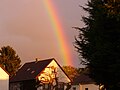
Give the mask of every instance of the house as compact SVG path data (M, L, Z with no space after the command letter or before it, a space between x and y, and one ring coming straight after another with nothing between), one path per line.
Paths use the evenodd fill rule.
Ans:
M99 87L99 85L95 85L97 84L86 74L83 73L81 74L77 77L75 78L73 82L70 90L100 90Z
M52 90L50 89L55 90L66 90L64 89L68 88L70 82L71 82L69 78L66 73L65 73L61 67L54 58L50 58L52 59L40 60L36 59L36 61L25 63L21 68L16 74L15 76L10 79L10 90Z
M9 90L9 75L0 65L0 90Z

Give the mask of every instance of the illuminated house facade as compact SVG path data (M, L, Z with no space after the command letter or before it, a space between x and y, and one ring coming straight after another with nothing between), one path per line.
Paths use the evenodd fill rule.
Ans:
M53 57L52 59L42 60L37 60L33 62L29 62L24 64L21 69L17 72L16 76L12 77L10 80L10 90L66 90L66 88L68 88L70 82L71 82L69 78L66 73L65 73L61 67Z
M1 67L0 68L0 90L9 90L9 76L7 72Z

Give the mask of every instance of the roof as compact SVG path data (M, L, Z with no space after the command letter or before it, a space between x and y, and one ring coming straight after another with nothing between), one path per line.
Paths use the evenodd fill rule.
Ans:
M17 82L27 80L31 80L36 78L36 76L42 72L53 59L54 61L54 58L52 58L50 59L44 60L31 62L25 63L21 68L16 74L16 76L12 77L10 80L10 82Z
M82 84L91 84L96 83L86 74L81 74L73 80L73 84L75 85Z
M7 72L9 71L6 71L4 67L1 65L0 64L0 68L1 68L9 75L11 75Z

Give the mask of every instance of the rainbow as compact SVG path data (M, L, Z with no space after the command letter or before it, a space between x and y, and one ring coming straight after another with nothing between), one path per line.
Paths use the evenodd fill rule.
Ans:
M61 55L63 58L62 59L64 60L61 60L63 64L68 65L72 65L73 64L71 58L71 56L68 44L67 45L67 41L65 35L64 36L62 25L57 14L57 11L55 7L54 6L53 2L50 0L44 0L43 2L48 13L50 18L51 23L52 21L52 26L54 31L57 38L58 44L58 46L60 50Z

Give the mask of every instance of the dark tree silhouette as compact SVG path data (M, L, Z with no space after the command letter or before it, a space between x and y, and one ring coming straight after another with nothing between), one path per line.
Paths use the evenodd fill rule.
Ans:
M119 71L120 65L120 0L89 0L86 7L83 7L83 9L89 13L89 15L85 17L82 18L82 19L85 24L85 26L81 28L77 27L73 27L78 30L79 30L79 35L80 36L76 37L76 42L75 48L77 48L78 52L82 58L82 60L83 64L87 65L90 71L90 77L94 79L97 83L98 84L103 84L106 89L107 90L118 90L120 87L120 69Z
M0 66L1 64L10 75L10 77L11 77L16 74L16 73L20 67L21 65L20 66L21 61L18 55L17 56L15 50L13 50L13 48L9 46L3 46L0 51Z

